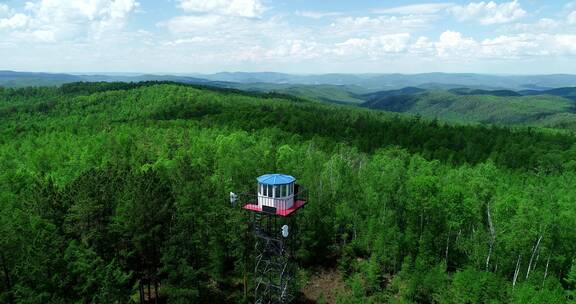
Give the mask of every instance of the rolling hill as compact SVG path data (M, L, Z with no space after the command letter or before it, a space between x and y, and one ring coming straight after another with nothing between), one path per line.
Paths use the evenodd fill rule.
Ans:
M487 95L505 97L517 97L522 96L522 94L511 90L483 90L479 89L461 88L455 88L453 89L449 89L448 92L458 95Z
M562 88L557 88L543 91L529 90L520 91L519 93L523 94L524 95L547 95L563 97L571 100L576 101L576 87L564 87Z
M566 87L544 90L487 89L498 82L501 86L524 87L534 87L553 84L570 83L572 75L520 76L498 76L471 74L452 74L436 73L409 75L393 74L358 74L295 75L278 73L221 73L210 75L197 75L191 76L175 75L79 75L36 73L26 73L5 71L0 73L0 86L14 87L25 86L55 86L77 81L92 82L121 82L164 81L231 89L260 93L286 94L306 99L329 103L360 105L366 108L418 115L428 118L461 123L491 123L509 125L533 125L557 128L576 129L576 118L574 112L576 97L576 87ZM402 83L414 85L388 90L374 90L377 88L398 86ZM457 86L457 82L463 84L475 84L472 86Z
M247 91L262 92L272 92L291 95L303 98L330 103L349 104L362 104L365 100L362 95L367 93L369 91L362 87L357 86L339 85L305 85L285 84L263 83L227 83L220 86L224 87L233 88Z
M424 117L454 122L461 122L492 123L508 125L536 125L549 127L576 128L575 104L571 100L555 96L545 95L523 96L508 96L509 92L498 91L493 95L486 95L492 93L484 91L481 95L458 94L444 91L426 91L420 93L388 96L384 93L374 93L370 99L361 106L373 109L422 115ZM506 96L497 96L499 93Z

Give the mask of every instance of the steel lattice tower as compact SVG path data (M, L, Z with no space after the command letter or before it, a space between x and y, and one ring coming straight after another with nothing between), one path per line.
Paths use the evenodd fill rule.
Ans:
M280 174L269 174L258 177L258 195L249 195L248 203L242 205L243 210L249 211L248 215L255 246L254 247L254 296L256 304L284 304L291 303L295 297L295 288L294 288L296 269L294 261L294 249L296 245L297 228L295 216L297 211L304 206L307 202L303 188L296 184L293 176ZM233 204L238 200L238 196L230 192L230 199Z
M262 213L255 213L252 217L253 234L255 241L255 266L254 270L255 286L255 304L278 304L290 303L294 298L293 282L295 273L295 268L292 262L293 256L293 240L295 233L295 222L291 217L285 218L280 218L274 214ZM286 237L282 237L282 226L287 225L291 228L290 234Z

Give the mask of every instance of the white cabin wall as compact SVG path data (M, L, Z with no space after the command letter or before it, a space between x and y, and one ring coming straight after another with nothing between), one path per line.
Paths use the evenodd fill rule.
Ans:
M274 207L280 210L284 210L292 208L294 204L294 197L293 192L291 195L284 197L277 197L279 198L264 196L261 192L261 183L258 186L258 205L261 209L263 205L264 206Z

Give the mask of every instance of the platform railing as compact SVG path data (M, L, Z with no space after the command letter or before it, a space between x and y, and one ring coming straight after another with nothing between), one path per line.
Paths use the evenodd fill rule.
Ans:
M243 205L250 204L259 205L260 207L265 206L275 207L277 210L282 211L289 209L299 201L307 201L308 197L308 190L304 187L300 185L297 185L294 190L298 191L290 196L283 198L275 198L271 197L263 196L259 194L245 193L240 193L240 200Z

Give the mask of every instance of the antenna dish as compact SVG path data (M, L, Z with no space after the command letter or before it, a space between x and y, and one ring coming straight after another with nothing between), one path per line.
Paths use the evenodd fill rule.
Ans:
M238 199L238 195L232 192L231 191L229 195L230 197L230 203L234 205L237 201Z
M289 236L289 229L288 225L284 225L281 227L282 235L285 239L286 238Z

